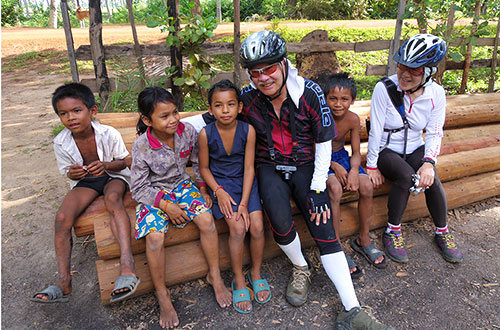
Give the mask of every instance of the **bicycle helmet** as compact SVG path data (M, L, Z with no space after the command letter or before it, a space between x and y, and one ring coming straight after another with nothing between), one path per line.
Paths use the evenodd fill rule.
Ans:
M444 57L447 49L446 42L439 37L429 34L418 34L406 40L393 57L394 61L408 67L413 68L423 67L423 75L421 84L415 89L407 92L414 92L422 87L429 85L432 81L431 76L437 72L437 65Z
M287 55L287 49L286 42L278 33L271 31L264 30L253 33L244 40L241 46L239 54L240 54L241 63L242 67L247 68L255 67L260 64L267 63L272 64L280 61Z
M396 62L411 68L417 68L423 66L432 67L436 66L443 59L447 49L445 41L439 37L429 34L417 34L404 42L403 44L395 54L393 58Z

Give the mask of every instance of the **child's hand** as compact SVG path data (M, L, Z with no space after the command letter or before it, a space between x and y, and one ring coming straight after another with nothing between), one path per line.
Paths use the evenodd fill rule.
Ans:
M104 174L105 172L105 168L104 163L98 160L97 160L87 165L87 169L92 176L99 176Z
M217 192L216 196L218 200L219 207L221 211L224 215L225 217L230 219L233 216L232 205L237 205L236 203L226 191L220 188Z
M75 165L71 165L67 174L68 178L72 179L73 180L79 180L89 174L88 170L84 166L77 164Z
M203 197L205 201L205 205L207 208L211 208L213 204L213 202L209 194L205 191L200 191L202 196Z
M347 183L345 189L349 191L357 191L359 188L359 170L357 169L355 170L351 170L348 175L347 179Z
M245 205L241 204L240 204L238 208L237 214L236 217L236 221L243 220L244 222L245 228L245 230L247 233L250 225L250 221L247 207Z
M343 188L345 188L348 182L348 173L343 166L335 162L332 162L332 168L334 172L337 179Z
M167 202L165 208L163 209L167 214L172 223L176 225L180 225L185 223L189 221L190 220L186 213L176 204L171 202Z

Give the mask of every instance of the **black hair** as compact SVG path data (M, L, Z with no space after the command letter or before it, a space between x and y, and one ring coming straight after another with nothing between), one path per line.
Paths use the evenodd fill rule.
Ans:
M240 92L239 88L234 85L234 83L229 80L225 79L213 84L208 93L208 101L210 106L212 102L212 100L213 94L218 91L225 91L234 90L235 93L237 98L238 102L240 102Z
M353 100L356 99L357 94L357 90L355 81L351 78L350 78L348 73L342 72L343 73L329 74L324 74L320 76L317 80L318 83L322 89L325 96L326 97L331 90L337 87L340 89L349 89Z
M90 88L85 85L78 83L68 83L57 88L52 95L52 105L54 110L58 115L57 103L63 99L67 98L71 98L81 100L85 105L89 109L96 105L95 98L93 93Z
M146 117L151 120L151 116L154 111L155 107L158 103L171 103L178 106L172 94L163 88L161 87L146 87L143 91L139 93L137 101L139 114ZM141 134L146 131L148 126L142 121L140 116L136 128L137 134Z

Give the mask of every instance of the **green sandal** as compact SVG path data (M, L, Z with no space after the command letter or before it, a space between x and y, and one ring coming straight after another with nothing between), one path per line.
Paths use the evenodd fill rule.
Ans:
M254 291L255 301L260 304L264 304L268 302L271 298L272 294L270 288L266 279L256 280L257 281L252 281L251 275L249 270L248 274L248 278L250 283L251 283L253 291ZM262 291L269 291L269 295L267 299L263 301L260 301L257 297L257 293Z
M232 294L233 306L235 310L241 313L247 314L253 311L253 305L249 311L246 311L242 309L237 306L237 303L245 301L251 302L250 292L249 292L248 288L237 290L235 288L234 282L232 282Z

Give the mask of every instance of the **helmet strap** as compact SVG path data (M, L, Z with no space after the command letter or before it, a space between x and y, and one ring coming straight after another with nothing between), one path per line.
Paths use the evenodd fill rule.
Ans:
M288 65L287 61L285 61L285 65L283 67L283 60L279 63L282 73L283 81L281 86L278 90L273 96L269 96L268 98L271 102L272 101L276 99L280 96L281 96L282 90L286 83L288 76Z

